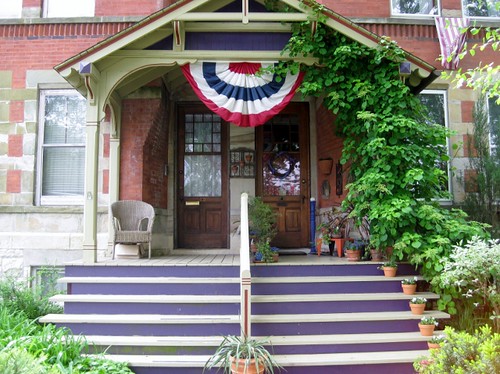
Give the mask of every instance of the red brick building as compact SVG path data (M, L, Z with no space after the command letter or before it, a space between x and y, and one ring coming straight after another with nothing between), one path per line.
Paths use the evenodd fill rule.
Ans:
M0 176L0 270L24 270L27 274L42 265L59 265L68 260L83 258L91 262L108 250L110 225L107 212L111 202L121 199L143 200L153 205L157 213L153 248L157 254L188 248L213 248L228 252L238 249L238 238L232 234L239 210L239 196L242 191L272 197L277 207L284 200L289 208L283 208L283 247L307 246L309 241L309 198L315 198L320 209L340 202L345 192L336 195L336 174L322 175L317 171L317 159L328 157L338 162L342 149L342 140L336 137L331 126L332 117L317 100L294 98L287 110L266 128L245 128L226 124L220 128L218 117L201 104L181 72L180 66L200 60L257 62L277 59L291 22L303 20L307 15L296 0L284 1L296 10L288 15L267 13L262 1L81 0L73 2L62 0L7 0L0 9ZM330 26L373 48L377 36L389 36L407 51L417 85L430 76L422 94L443 109L435 116L457 133L450 140L450 146L466 141L471 130L472 108L478 95L470 89L457 89L439 77L441 51L434 17L469 18L485 26L498 24L500 15L489 0L479 9L476 0L380 0L376 1L320 1L331 10ZM273 189L263 181L266 136L279 134L279 121L289 121L289 140L298 143L300 166L294 182ZM457 171L449 176L449 188L454 198L442 204L460 203L465 193L461 176L469 175L465 146L455 154L451 166ZM199 117L211 124L211 139L201 153L189 154L196 145L189 134ZM498 53L488 51L460 61L462 69L498 61ZM219 169L196 163L196 155L210 156ZM210 184L203 186L195 184L188 194L185 189L194 177ZM187 176L185 167L195 163L197 172ZM199 202L195 211L188 209L187 201ZM240 159L248 154L250 161L239 165ZM492 104L491 115L498 112Z

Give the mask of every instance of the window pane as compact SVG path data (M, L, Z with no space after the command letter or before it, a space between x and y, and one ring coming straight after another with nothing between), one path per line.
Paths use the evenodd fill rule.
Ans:
M45 0L45 13L47 17L94 17L95 0Z
M500 17L500 1L496 0L462 0L464 15L471 17Z
M490 131L490 147L492 155L496 155L500 148L500 105L496 104L496 99L490 98L488 102L489 115Z
M55 95L52 96L48 95L45 98L45 119L44 144L83 144L85 140L86 103L84 97L73 95L69 96Z
M44 149L43 156L43 162L42 195L55 196L60 196L83 195L84 183L85 147L51 147Z
M438 9L437 0L392 0L392 10L393 14L409 14L432 15L438 15Z
M1 0L0 3L0 18L21 18L22 12L22 0Z
M188 197L204 196L211 197L217 197L221 196L221 187L222 183L221 172L221 155L186 155L184 161L185 178L184 179L184 194Z

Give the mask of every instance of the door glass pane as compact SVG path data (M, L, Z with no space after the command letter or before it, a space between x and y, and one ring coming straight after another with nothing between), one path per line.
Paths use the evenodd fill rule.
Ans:
M221 176L221 155L185 155L184 162L184 196L189 197L200 197L204 196L209 197L217 197L221 196L221 185L222 181Z
M301 194L300 171L300 159L298 118L294 115L278 115L264 125L263 160L263 192L265 196L278 196L289 195L296 196Z

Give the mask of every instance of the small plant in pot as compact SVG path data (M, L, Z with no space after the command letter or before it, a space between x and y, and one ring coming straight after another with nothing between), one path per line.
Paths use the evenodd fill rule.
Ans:
M397 264L394 260L390 260L390 261L384 263L378 268L384 271L384 276L389 277L395 277L396 275L398 265Z
M427 300L426 298L422 297L415 297L410 300L409 304L411 309L412 314L421 315L424 313L425 308Z
M266 348L271 343L266 339L255 339L244 336L236 336L231 335L224 336L223 340L212 356L208 360L205 365L204 370L219 367L226 374L242 374L257 373L261 374L265 372L269 374L275 374L275 368L281 368L272 355Z
M404 294L411 295L415 293L416 292L417 284L417 277L412 277L414 278L406 278L401 281L403 292Z
M444 335L435 335L437 336L433 336L429 341L428 339L428 345L429 349L439 349L441 346L441 344L446 342L446 336Z
M360 260L362 255L362 251L361 242L357 241L349 241L347 242L346 242L344 247L346 255L348 261L358 261Z
M432 336L435 328L437 326L437 322L435 318L430 316L425 316L423 317L422 317L420 322L418 325L422 336Z
M263 200L259 197L254 197L250 200L249 207L249 218L251 230L254 232L254 240L256 247L255 261L259 262L261 261L266 262L273 262L273 255L270 244L277 232L276 223L277 219L276 214L270 205L263 202Z

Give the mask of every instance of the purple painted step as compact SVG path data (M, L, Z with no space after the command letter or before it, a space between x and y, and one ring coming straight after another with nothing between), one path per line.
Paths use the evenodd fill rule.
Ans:
M411 363L399 363L397 364L361 365L341 366L320 366L298 367L285 367L283 371L275 370L276 374L280 373L285 374L416 374ZM204 370L200 368L152 368L132 367L135 374L201 374ZM207 371L203 374L216 374L217 370ZM362 353L360 353L360 358L362 361ZM218 374L222 373L219 369Z
M88 277L116 277L120 276L125 277L213 277L239 277L239 267L237 266L148 266L87 266L71 265L65 267L65 276L70 277L77 277L81 276Z
M76 335L80 334L89 335L107 335L112 336L123 335L132 336L136 335L141 336L208 336L231 335L240 335L240 324L194 324L131 324L87 323L65 323L63 324L57 323L57 327L66 326Z
M252 285L252 294L259 295L292 294L321 294L344 293L387 293L391 292L400 293L402 292L400 280L389 281L385 280L381 281L367 279L366 281L348 282L326 282L310 283L298 280L297 283L260 283L254 282Z
M197 295L239 295L240 289L239 283L208 283L171 283L170 284L160 283L156 284L152 283L120 283L116 284L108 283L71 283L68 287L68 293L74 294L129 295L184 295L188 294Z
M253 323L252 328L252 334L258 336L287 335L294 334L301 335L313 334L311 335L334 334L373 333L410 332L418 331L418 321L413 319L408 320L388 321L389 320L379 321L349 321L331 322L327 321L323 322L309 322L305 323L301 322L293 323L289 322L285 323Z
M262 314L299 314L316 313L320 311L322 313L336 313L359 312L371 312L394 311L409 311L408 300L361 300L359 301L320 301L316 302L266 303L252 303L252 313L257 315Z
M93 314L152 314L175 315L201 315L205 314L214 315L239 315L240 304L222 303L199 303L201 304L187 303L184 304L176 303L104 303L64 302L64 314L84 314L91 310Z

